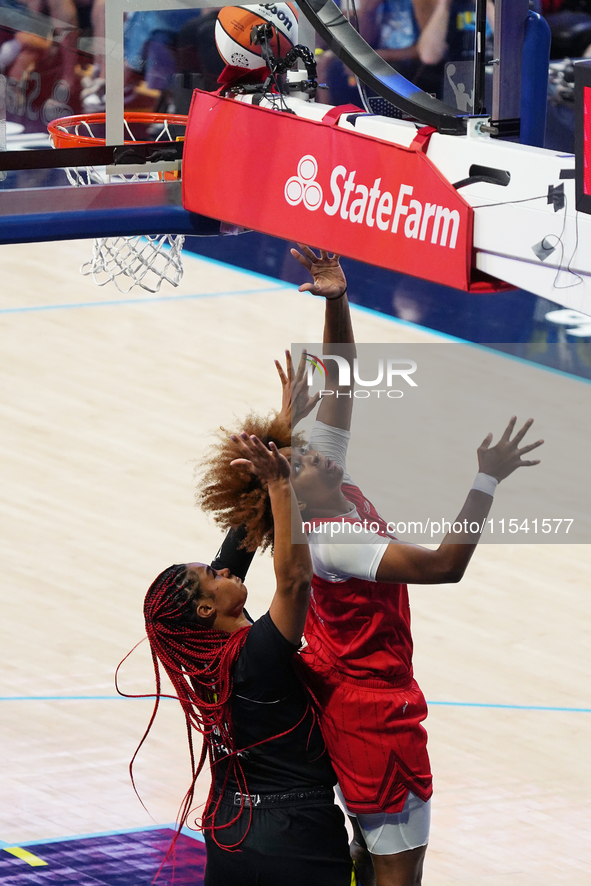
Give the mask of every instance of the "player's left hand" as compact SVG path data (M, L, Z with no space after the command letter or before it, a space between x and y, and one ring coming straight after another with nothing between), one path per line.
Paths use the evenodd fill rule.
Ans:
M524 460L522 456L542 445L544 441L540 440L519 448L520 443L533 423L533 419L528 419L522 428L511 438L516 422L517 417L513 416L499 441L495 446L491 447L493 436L490 432L477 451L478 457L479 471L495 477L499 482L511 474L518 468L524 466L534 466L540 463L540 459L532 460Z
M238 447L243 454L243 457L235 459L231 462L231 466L246 465L252 473L268 483L279 480L290 479L291 471L289 463L285 457L278 450L275 444L271 442L268 449L256 435L248 436L244 431L240 436L231 435L232 440Z
M290 424L292 429L315 408L320 398L320 392L310 397L307 379L307 352L303 350L297 370L294 374L292 357L290 351L286 349L285 353L286 361L286 372L279 361L275 359L275 363L282 385L282 406L279 414Z

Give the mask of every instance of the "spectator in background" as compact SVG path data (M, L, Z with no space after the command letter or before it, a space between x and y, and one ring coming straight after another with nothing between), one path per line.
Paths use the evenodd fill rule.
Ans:
M474 49L476 17L474 0L437 0L434 11L418 40L417 49L419 57L423 64L433 66L447 60L460 61L472 59L474 55ZM487 0L487 38L492 37L494 18L494 2Z
M144 78L148 89L162 91L168 89L176 69L175 52L177 34L186 22L195 18L198 13L194 8L153 12L135 12L127 15L124 30L124 41L126 104L133 99L134 89Z
M75 68L78 60L77 43L79 34L77 9L72 0L0 0L1 17L0 24L0 74L6 75L10 100L7 96L8 113L30 126L39 122L42 126L56 117L77 113L80 87Z
M425 68L419 59L417 45L420 35L434 11L437 0L362 0L359 10L359 31L366 41L390 64L401 74L428 91L432 91L431 71ZM355 80L331 52L326 52L320 58L318 82L327 81L329 93L321 98L334 104L353 102L360 103Z
M393 66L398 72L427 92L443 97L444 64L447 60L468 61L474 57L475 21L475 0L364 0L359 12L359 29L361 34L383 59ZM330 89L330 101L335 104L356 100L354 78L349 78L340 64L330 57L324 61L319 80L325 75ZM492 54L492 26L494 7L492 0L487 0L487 35L491 43L490 50ZM348 84L351 95L344 94Z
M382 58L393 66L400 73L427 91L433 91L432 71L424 67L419 56L418 47L421 36L435 12L438 0L364 0L360 10L359 19L360 33Z
M57 30L68 32L75 32L78 25L77 11L73 0L48 0L47 5L41 0L0 0L0 8L13 12L17 16L3 15L0 24L0 72L8 74L23 50L29 50L32 54L46 52L52 47L51 32ZM31 21L31 30L27 30L27 21ZM25 67L27 63L19 66L19 70Z
M551 59L590 57L591 53L591 0L541 0L542 11L549 24L552 36L551 53Z
M453 104L462 112L473 112L473 60L475 51L476 12L474 0L437 0L434 12L420 35L417 46L418 54L422 63L437 74L438 85L436 95ZM492 58L492 47L494 15L494 2L487 0L487 34L486 57Z
M197 19L201 12L196 8L145 12L133 12L126 15L124 29L124 48L125 70L124 93L125 106L131 110L157 110L162 93L167 93L172 84L172 79L178 68L176 55L178 34L189 21ZM104 0L94 0L91 16L95 40L94 67L83 80L82 100L86 111L99 111L105 108L105 59Z
M397 64L418 59L417 43L421 34L434 12L438 0L365 0L360 7L359 20L360 33L378 52L382 58L392 64Z
M81 98L83 107L86 112L99 112L105 110L105 94L106 82L105 59L105 0L94 0L91 7L90 16L92 31L92 51L94 58L94 65L84 73L81 83L82 87Z

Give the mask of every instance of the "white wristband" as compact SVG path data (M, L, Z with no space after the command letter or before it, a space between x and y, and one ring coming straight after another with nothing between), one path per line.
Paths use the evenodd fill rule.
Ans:
M493 497L499 481L493 476L478 472L471 489L480 491Z

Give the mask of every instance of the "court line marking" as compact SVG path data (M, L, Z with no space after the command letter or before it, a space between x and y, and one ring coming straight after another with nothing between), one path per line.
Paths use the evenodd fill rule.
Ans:
M107 831L74 835L51 838L37 839L30 840L19 843L19 847L34 846L38 846L55 843L120 835L167 829L176 832L178 825L175 823L160 824L117 829ZM183 825L180 833L200 842L204 842L204 838L201 832L194 831ZM0 849L15 845L0 840Z
M16 857L33 867L47 866L48 862L44 860L23 848L21 845L12 845L6 844L0 848Z
M569 712L591 713L591 708L579 707L548 706L538 705L526 705L495 703L464 702L446 701L427 701L427 706L443 706L460 707L483 708L518 710Z
M183 252L183 260L188 256L191 260L200 261L215 265L221 268L233 270L252 277L258 280L275 283L281 279L237 265L197 253L193 252L186 248ZM282 281L287 286L297 286L297 283Z
M580 381L586 384L591 384L591 379L562 370L500 350L479 342L473 342L408 321L403 320L362 305L351 304L351 308L394 323L398 325L429 334L446 342L464 344L469 346L528 366L555 374L565 378ZM512 344L528 345L528 342L517 342ZM414 345L423 343L406 343ZM498 344L508 344L502 342Z
M351 308L391 322L397 325L426 333L443 341L455 343L462 343L516 361L560 375L564 377L582 381L591 385L591 379L548 366L490 347L483 343L474 342L415 323L401 319L366 306L350 303ZM216 259L186 251L191 258L211 263L225 269L233 269L262 280L275 283L279 279ZM316 298L312 292L301 293ZM284 282L286 287L298 285ZM496 343L490 341L491 345ZM523 342L518 344L528 344Z
M591 713L591 708L585 707L550 706L538 705L472 702L427 700L427 704L431 706L441 706L522 710ZM122 701L126 700L139 701L154 701L154 696L136 698L116 695L87 695L53 696L8 696L0 697L0 702L23 701L68 701L81 700L85 701L106 700ZM176 700L174 699L162 699L166 700Z
M27 306L0 309L0 314L28 313L45 311L60 310L142 304L153 304L165 302L176 302L206 298L251 295L284 290L291 287L291 285L275 281L275 286L264 289L250 289L167 296L160 296L99 301L77 303Z
M397 325L426 333L445 342L460 343L533 367L567 378L578 380L586 384L591 384L591 379L548 366L490 347L485 344L473 342L389 315L372 308L352 303L351 308ZM142 304L153 304L165 302L175 302L205 298L238 296L260 294L261 290L248 289L194 294L110 300L102 302L94 302L21 307L0 309L0 315L58 310L78 309L82 308ZM262 290L263 293L276 291L295 290L296 284L246 269L218 260L188 252L192 260L211 263L221 268L250 276L273 285ZM317 298L311 293L305 292L312 298Z

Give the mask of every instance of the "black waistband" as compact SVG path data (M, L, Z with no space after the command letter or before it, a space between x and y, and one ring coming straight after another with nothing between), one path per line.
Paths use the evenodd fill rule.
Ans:
M324 803L334 803L334 792L332 788L322 788L271 794L246 794L239 791L226 790L222 795L221 802L232 805L257 808L286 806L293 806L311 802Z

